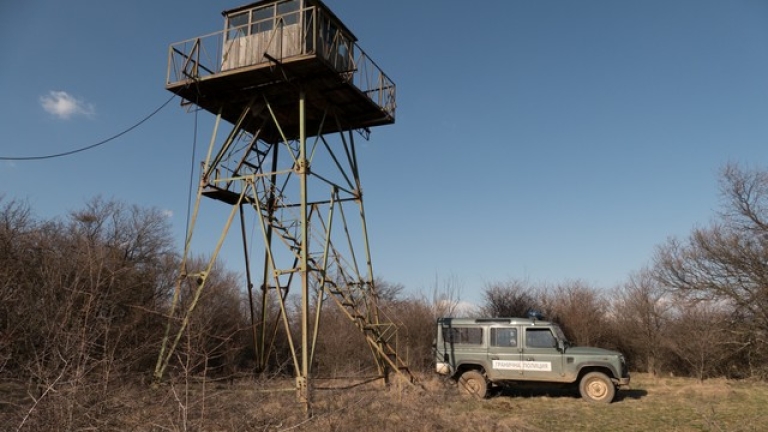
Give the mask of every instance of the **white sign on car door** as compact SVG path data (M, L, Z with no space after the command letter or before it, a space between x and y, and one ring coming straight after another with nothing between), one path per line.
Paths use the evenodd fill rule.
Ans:
M531 361L498 360L493 360L493 368L501 370L516 370L539 371L551 371L552 367L551 362Z

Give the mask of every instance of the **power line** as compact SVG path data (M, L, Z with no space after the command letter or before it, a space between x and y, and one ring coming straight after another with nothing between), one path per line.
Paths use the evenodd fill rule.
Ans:
M93 144L77 149L61 153L39 156L8 157L4 156L0 156L0 161L28 161L50 159L68 156L95 148L110 142L130 132L138 127L154 116L172 101L177 96L174 94L158 108L135 124L113 136Z

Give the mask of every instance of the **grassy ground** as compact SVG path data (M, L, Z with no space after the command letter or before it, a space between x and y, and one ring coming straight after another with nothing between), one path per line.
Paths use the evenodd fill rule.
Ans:
M498 416L498 430L572 430L589 431L622 430L646 431L653 430L676 431L764 431L768 420L768 415L763 408L768 402L768 389L764 383L712 380L701 383L695 380L680 378L657 378L635 374L631 389L619 392L617 399L613 404L605 406L586 403L574 395L539 395L508 397L504 394L484 402L477 411L489 411Z
M423 421L431 419L432 424L424 424L423 430L463 431L467 430L490 431L596 431L615 430L646 431L653 430L676 431L763 431L768 423L768 386L763 382L747 381L708 380L702 383L687 378L656 378L642 374L635 374L631 388L619 392L616 401L610 405L588 404L571 391L559 390L542 391L518 390L505 390L484 401L467 400L451 391L445 391L441 407L431 410L414 398L408 406L419 406L431 415L420 415L416 411L414 417ZM436 404L434 380L427 384L431 389L429 398Z
M32 403L0 385L0 430L15 430L22 422L25 430L248 431L468 431L594 431L617 430L640 431L656 430L673 431L761 431L768 422L768 384L752 381L709 380L702 383L686 378L656 378L635 373L630 389L619 392L616 402L609 405L588 404L573 392L558 390L545 391L507 390L497 392L487 400L475 400L460 396L454 386L432 375L423 377L423 390L396 384L387 389L376 383L338 389L350 382L317 381L313 404L314 416L308 420L292 391L278 391L293 386L292 381L260 383L244 380L233 384L174 384L155 389L135 385L109 389L98 398L88 392L69 393L63 390L47 394L25 420Z

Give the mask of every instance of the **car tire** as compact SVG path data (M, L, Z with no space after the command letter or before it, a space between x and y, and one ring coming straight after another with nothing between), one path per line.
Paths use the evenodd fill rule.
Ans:
M475 370L470 370L462 374L458 382L458 386L461 393L466 395L473 396L479 399L483 399L487 397L488 393L488 384L483 374Z
M582 398L590 402L610 404L613 401L616 391L615 385L607 375L601 372L591 372L584 375L580 381L579 386L579 391Z

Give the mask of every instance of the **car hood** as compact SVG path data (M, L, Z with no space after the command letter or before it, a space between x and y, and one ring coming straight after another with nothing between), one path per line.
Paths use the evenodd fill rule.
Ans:
M573 347L568 347L565 351L566 355L570 354L573 355L577 354L586 355L621 355L621 353L616 351L601 348L591 347L584 347L577 346Z

